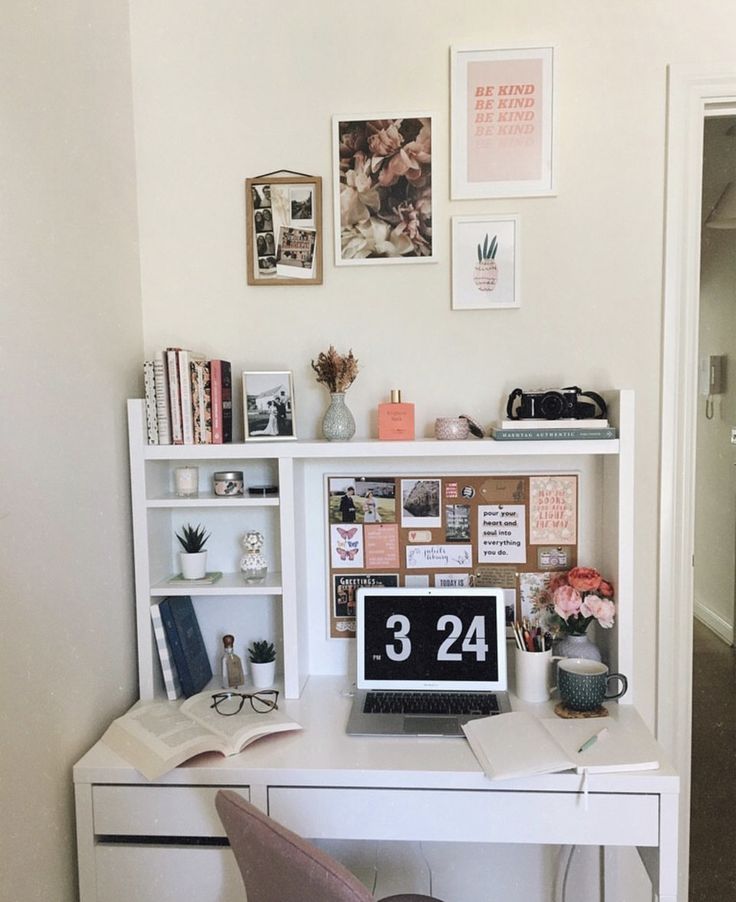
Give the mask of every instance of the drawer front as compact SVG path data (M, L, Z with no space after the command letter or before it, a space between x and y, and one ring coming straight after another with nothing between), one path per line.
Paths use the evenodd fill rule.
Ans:
M94 831L96 835L224 837L225 833L216 811L214 802L216 793L221 787L186 787L97 785L93 787L93 815ZM249 799L249 787L232 787L237 792Z
M305 837L386 840L406 840L477 842L507 842L604 845L656 846L660 830L657 796L628 794L588 794L587 799L580 793L533 792L314 788L304 787L270 787L268 791L269 815Z

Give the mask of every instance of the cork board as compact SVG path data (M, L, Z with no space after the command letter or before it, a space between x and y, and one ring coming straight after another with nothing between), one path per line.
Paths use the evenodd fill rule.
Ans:
M356 591L360 586L415 587L491 586L506 589L507 621L524 615L535 593L553 571L567 569L577 563L578 527L578 478L576 474L551 474L444 476L329 476L325 478L327 525L328 622L330 638L350 638L355 636L354 608Z

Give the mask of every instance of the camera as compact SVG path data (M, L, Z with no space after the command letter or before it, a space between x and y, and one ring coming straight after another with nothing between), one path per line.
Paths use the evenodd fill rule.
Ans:
M591 391L582 391L579 387L572 386L561 389L526 391L516 388L509 396L506 410L508 418L513 420L528 419L543 419L554 420L564 418L578 419L601 418L606 416L607 410L606 403L600 395Z

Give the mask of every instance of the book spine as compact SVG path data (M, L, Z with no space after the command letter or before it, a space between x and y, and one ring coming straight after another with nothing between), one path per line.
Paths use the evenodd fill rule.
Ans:
M232 389L231 366L230 362L222 360L211 360L210 366L211 405L212 417L212 442L216 444L232 443Z
M558 429L541 429L525 430L521 429L507 430L493 429L490 436L496 441L527 441L588 440L608 440L616 438L616 431L614 427L599 429L580 428Z
M187 637L180 635L179 626L168 597L159 603L160 611L165 633L179 678L183 696L187 698L201 690L209 677L204 678L204 669L201 674L194 672L187 654ZM193 627L198 634L199 643L203 642L195 618ZM183 604L186 597L175 598L176 604Z
M202 395L200 400L203 420L203 439L204 443L208 444L212 443L212 417L211 394L211 384L210 361L203 362L202 377Z
M205 444L204 405L204 361L193 360L190 365L191 392L192 396L193 418L193 436L194 444Z
M163 677L168 699L175 700L182 695L181 687L179 679L169 646L158 603L154 603L150 608L155 640L157 645Z
M181 404L180 399L177 353L177 348L168 348L166 354L169 396L170 401L172 444L183 444L182 429Z
M155 391L154 361L144 361L143 367L144 381L144 390L146 421L147 441L148 444L159 444L159 435Z
M606 419L573 419L568 418L555 420L502 420L492 428L505 430L560 429L566 428L583 429L598 429L609 428L611 423Z
M171 445L171 416L165 364L163 354L159 351L154 361L154 376L156 408L158 427L158 442L162 445Z
M191 360L191 352L183 349L178 351L178 368L182 424L182 438L183 444L188 445L194 444L193 410L190 366Z

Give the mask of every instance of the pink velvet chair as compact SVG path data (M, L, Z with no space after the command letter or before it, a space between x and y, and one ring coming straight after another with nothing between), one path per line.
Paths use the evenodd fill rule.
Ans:
M338 862L315 846L272 819L232 790L219 790L216 796L216 807L226 832L244 882L248 902L374 902L373 896L359 880ZM382 902L442 902L433 897L417 894L401 894L383 898Z

